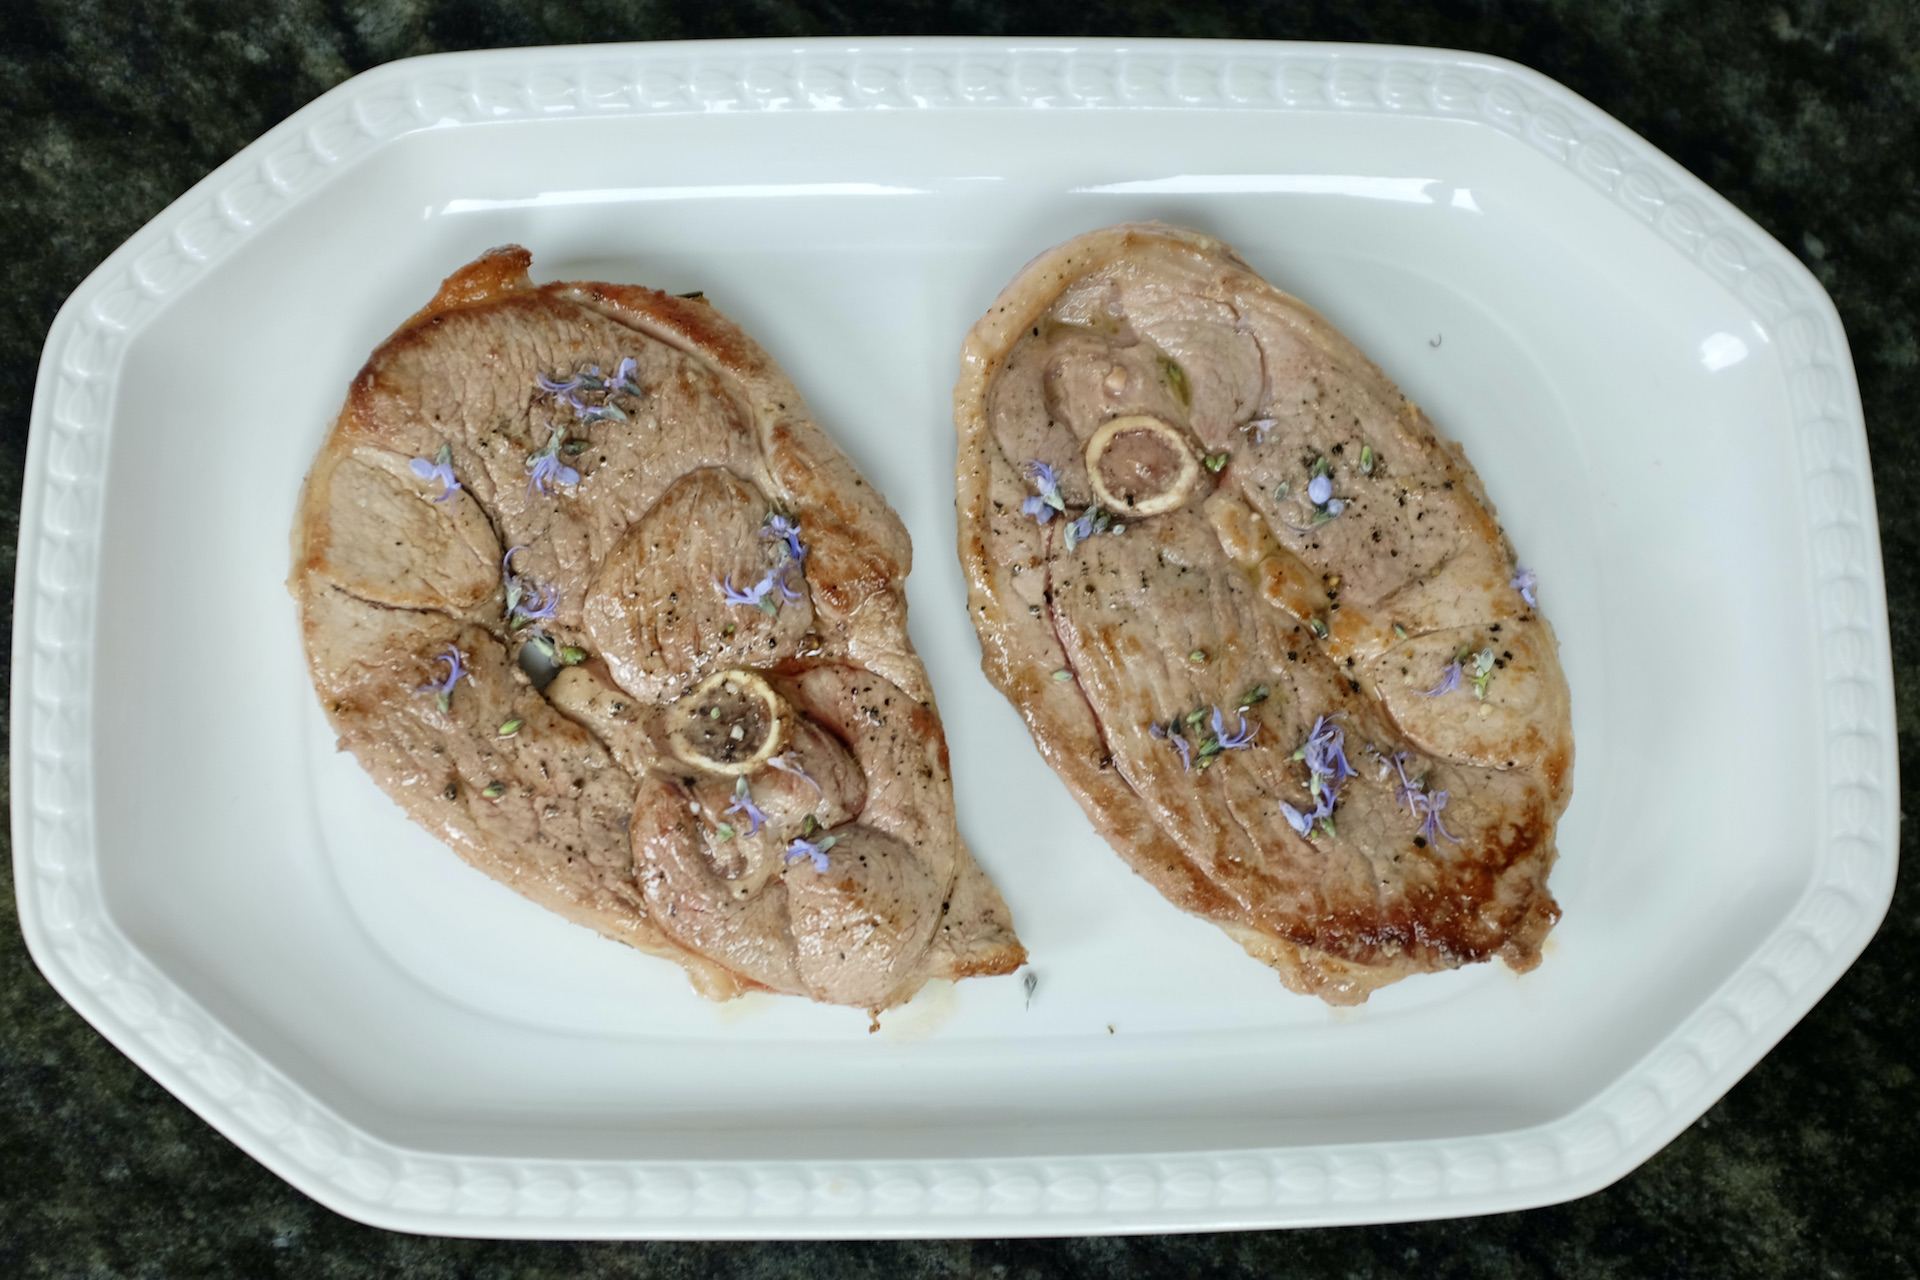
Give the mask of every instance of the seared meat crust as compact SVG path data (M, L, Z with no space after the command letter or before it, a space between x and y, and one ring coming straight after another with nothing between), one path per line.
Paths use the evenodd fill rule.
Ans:
M700 992L721 1000L758 987L878 1011L907 999L928 979L1010 972L1025 959L1002 900L959 840L943 736L925 672L908 639L902 585L912 557L903 526L813 420L792 384L757 346L705 301L605 283L531 284L527 251L508 246L467 265L375 352L357 377L308 478L293 533L295 595L316 690L339 739L387 794L476 868L578 923L684 967ZM529 643L565 665L543 689L522 667ZM763 608L727 599L772 576ZM703 718L693 725L683 700L698 695Z
M967 337L957 389L959 547L987 676L1020 709L1040 750L1120 855L1177 906L1215 921L1294 990L1355 1004L1386 982L1499 956L1515 970L1532 969L1559 911L1547 887L1555 824L1570 798L1572 751L1568 693L1549 623L1521 596L1514 554L1467 459L1368 358L1311 309L1261 280L1227 245L1196 232L1153 224L1107 227L1046 252L1024 269ZM1317 775L1308 739L1338 729L1355 776Z

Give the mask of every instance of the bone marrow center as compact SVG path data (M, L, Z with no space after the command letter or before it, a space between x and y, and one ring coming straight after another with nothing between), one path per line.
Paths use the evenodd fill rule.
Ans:
M1152 515L1180 508L1200 477L1200 461L1181 431L1156 417L1136 415L1118 418L1103 424L1088 441L1084 455L1094 493L1104 506L1117 513Z
M674 755L685 763L710 772L731 776L748 775L784 748L791 711L786 703L760 676L745 670L727 669L707 677L669 708L667 720L668 743Z

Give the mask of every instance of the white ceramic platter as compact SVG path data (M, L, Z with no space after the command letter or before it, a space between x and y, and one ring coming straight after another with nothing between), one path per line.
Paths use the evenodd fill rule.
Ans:
M1511 64L1455 54L1342 45L883 43L624 46L475 53L385 65L314 101L191 190L106 261L69 299L47 341L32 421L14 633L13 826L22 927L47 978L113 1042L247 1152L342 1214L399 1229L474 1235L754 1237L1056 1234L1371 1221L1488 1212L1580 1196L1630 1171L1703 1111L1807 1010L1861 950L1889 903L1895 866L1897 774L1883 589L1862 420L1842 330L1827 296L1785 251L1680 168L1565 89ZM869 1035L862 1014L767 997L709 1006L676 970L566 924L477 875L404 817L332 743L310 688L285 590L286 536L303 472L365 354L457 265L506 240L532 248L537 278L600 278L704 292L770 349L913 534L912 627L946 713L965 835L1012 905L1039 984L1030 1007L1015 976L929 990ZM1490 967L1405 981L1349 1012L1290 994L1214 929L1169 908L1101 843L982 675L955 555L949 398L963 332L1028 257L1080 230L1149 217L1205 228L1342 326L1467 449L1542 591L1574 693L1578 772L1552 884L1566 913L1534 975Z

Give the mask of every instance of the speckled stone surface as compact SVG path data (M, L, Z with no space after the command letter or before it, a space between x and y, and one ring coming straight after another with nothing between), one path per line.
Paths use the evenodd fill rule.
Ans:
M0 326L0 575L10 599L28 410L43 335L64 298L109 251L195 181L300 104L362 69L404 55L496 45L753 35L860 34L1146 35L1355 40L1453 47L1507 56L1559 79L1677 158L1800 255L1831 291L1848 330L1866 410L1887 566L1902 754L1920 742L1920 6L1909 0L1804 0L1779 6L1735 0L1330 0L961 0L957 3L808 0L279 0L275 3L12 0L0 8L0 238L8 268ZM1902 838L1904 876L1887 921L1862 959L1794 1032L1702 1120L1632 1176L1586 1200L1521 1214L1394 1227L1129 1239L838 1244L527 1244L428 1239L374 1231L324 1211L243 1155L102 1041L40 978L19 938L8 858L0 921L0 1276L29 1278L370 1277L849 1277L1051 1280L1056 1277L1908 1277L1920 1275L1920 899L1911 882L1912 842Z

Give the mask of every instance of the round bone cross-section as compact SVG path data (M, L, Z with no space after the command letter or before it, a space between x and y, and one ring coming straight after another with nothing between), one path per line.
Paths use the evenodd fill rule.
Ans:
M668 742L676 758L697 768L729 776L743 776L756 772L785 747L791 710L758 673L734 669L710 676L667 710Z
M526 251L509 246L467 265L371 356L312 466L296 523L292 578L315 687L340 741L396 803L481 872L604 936L682 965L699 991L719 1000L759 988L877 1012L907 999L927 981L1012 972L1024 959L1004 903L960 839L932 688L907 636L903 578L911 555L903 526L810 416L795 387L757 345L704 300L603 283L533 285ZM543 688L529 674L560 669Z
M1201 464L1181 431L1158 418L1146 415L1133 415L1106 422L1089 439L1085 452L1088 475L1095 496L1113 512L1140 516L1155 515L1180 508L1199 480Z

